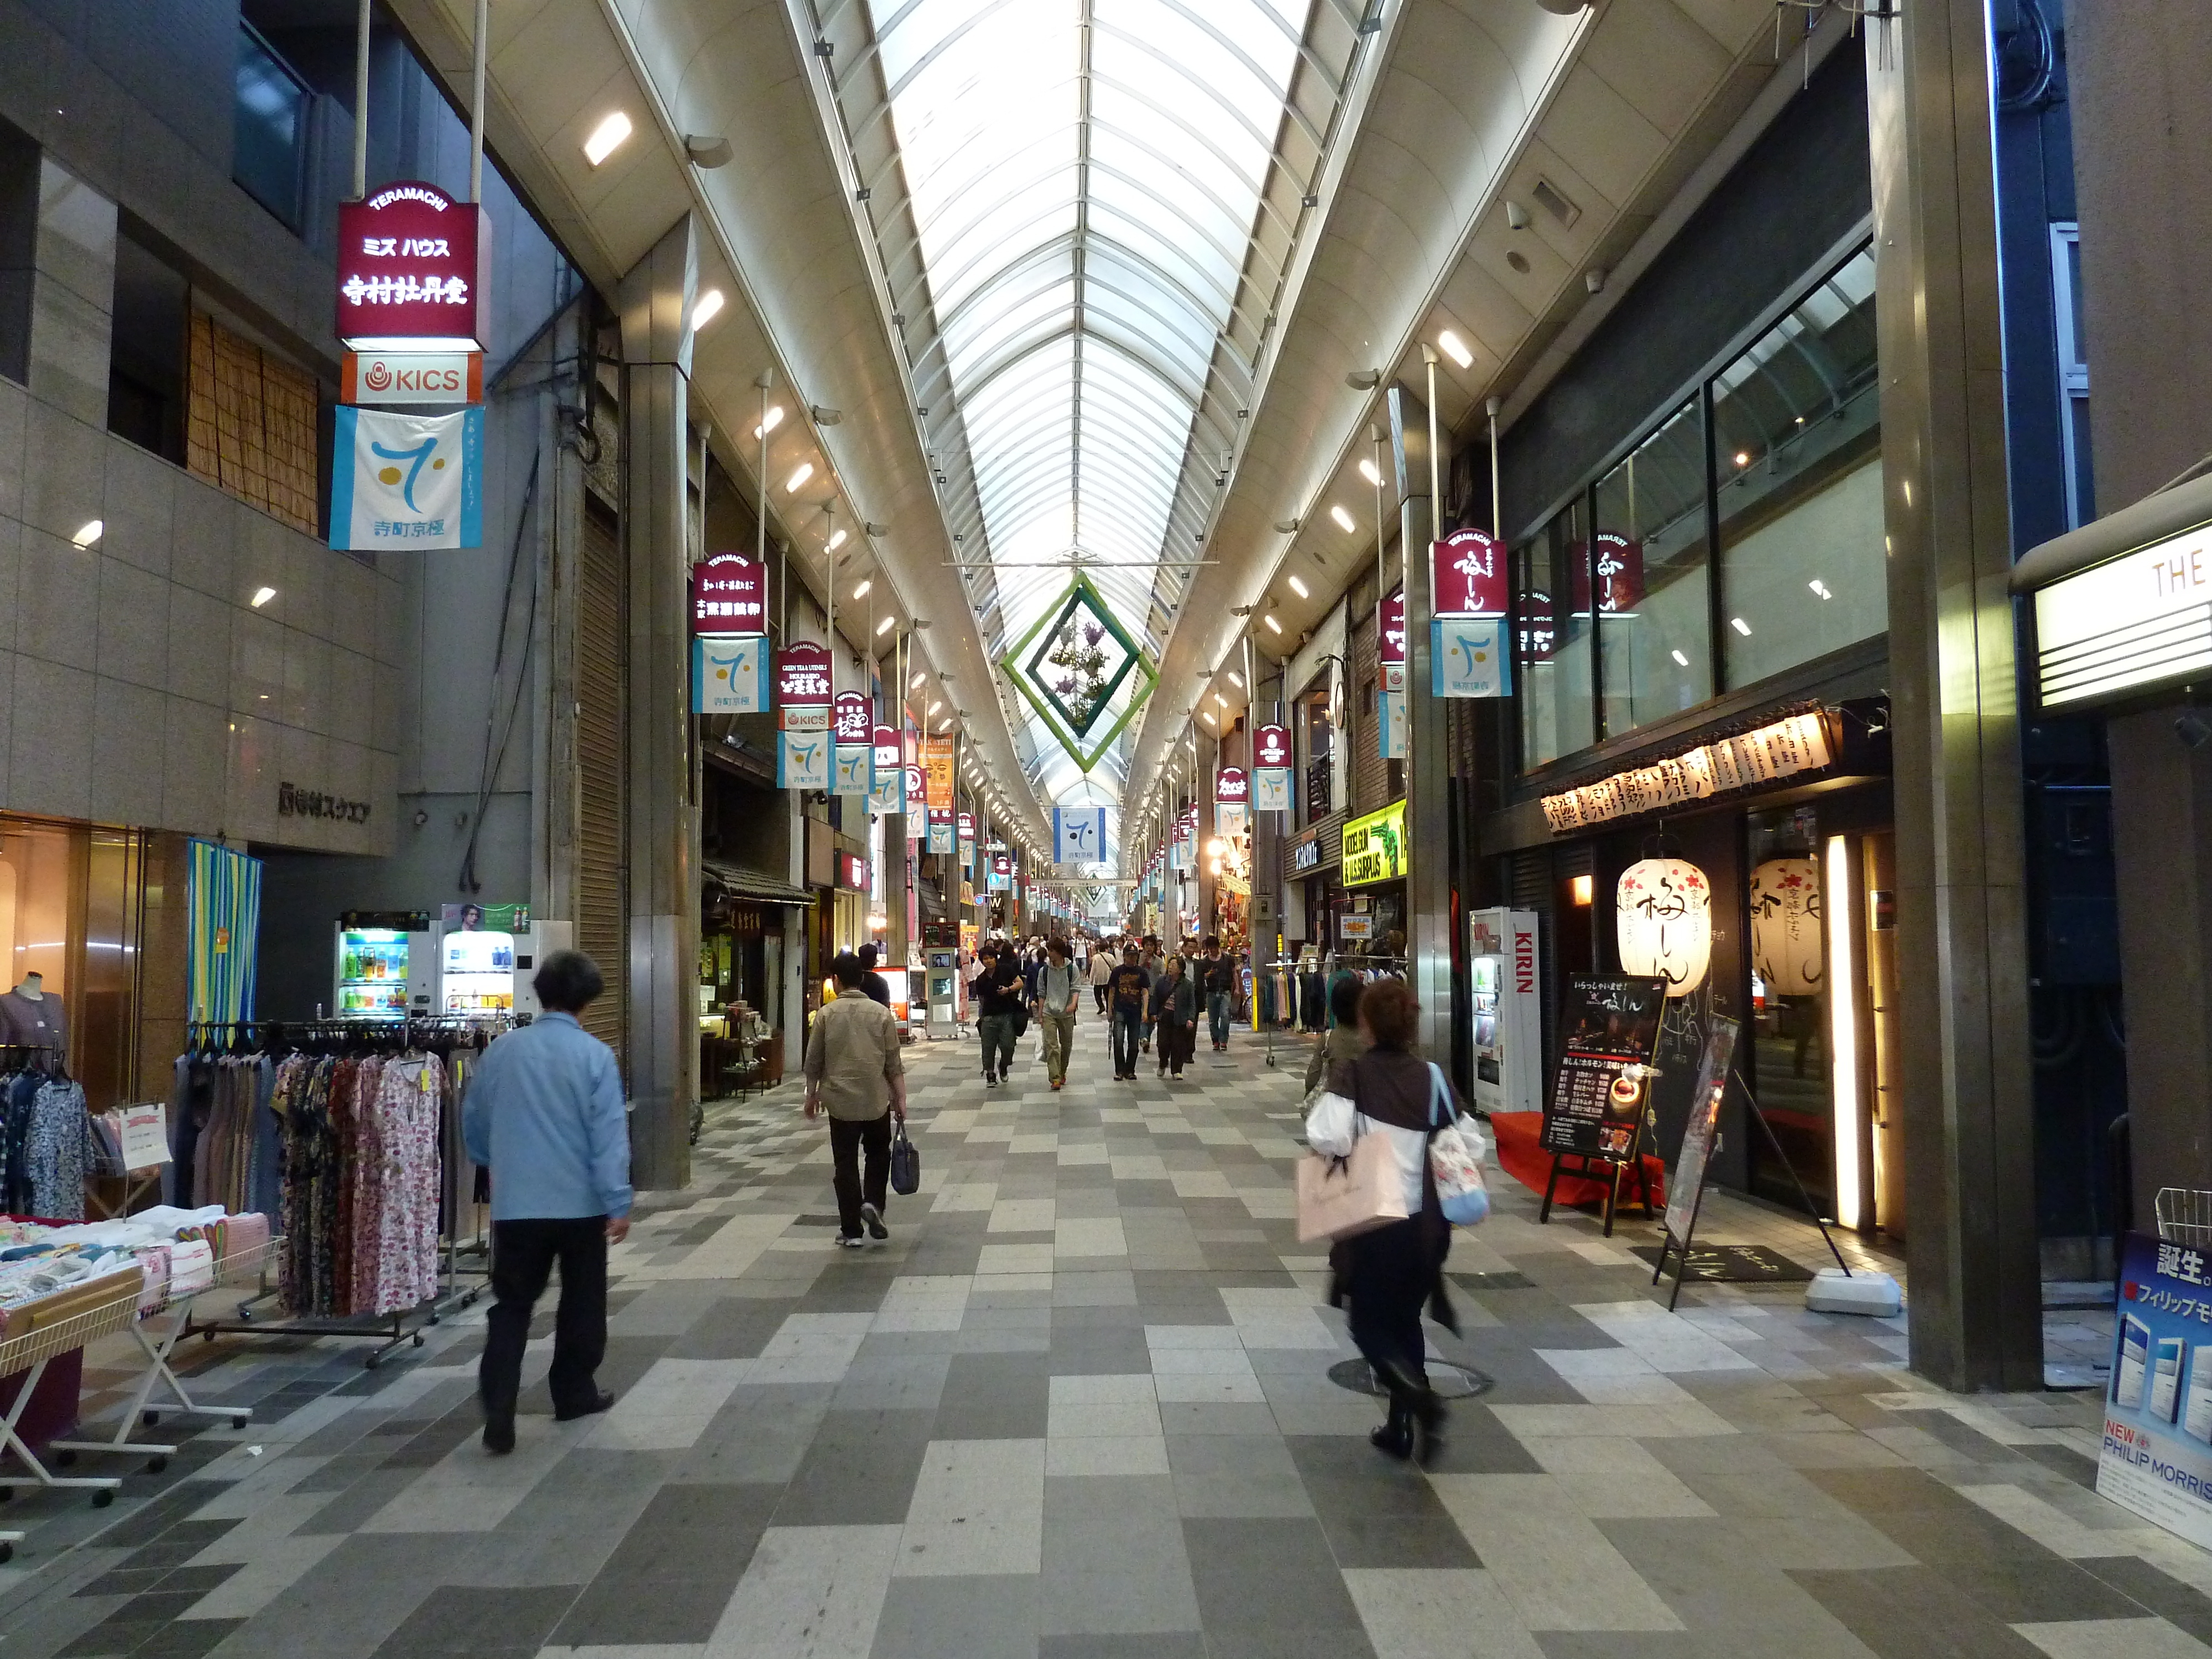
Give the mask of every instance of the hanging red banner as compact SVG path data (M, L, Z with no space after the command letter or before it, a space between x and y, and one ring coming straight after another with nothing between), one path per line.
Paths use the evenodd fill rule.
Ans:
M490 234L481 207L458 202L433 185L410 180L386 185L362 201L341 203L338 208L337 336L355 350L436 349L484 350L482 305L490 278Z
M1431 545L1435 616L1443 617L1496 617L1506 614L1509 592L1508 565L1503 544L1486 532L1473 528L1461 530Z
M718 553L693 565L691 574L691 633L701 635L759 635L765 633L766 573L763 565L740 554Z

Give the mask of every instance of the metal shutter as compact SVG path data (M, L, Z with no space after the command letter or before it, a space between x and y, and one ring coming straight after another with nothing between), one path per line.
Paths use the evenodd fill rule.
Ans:
M625 946L624 772L622 750L627 637L617 528L612 514L587 492L580 561L577 632L579 702L577 738L580 817L578 861L577 945L603 969L606 990L585 1012L580 1022L624 1059L627 953Z

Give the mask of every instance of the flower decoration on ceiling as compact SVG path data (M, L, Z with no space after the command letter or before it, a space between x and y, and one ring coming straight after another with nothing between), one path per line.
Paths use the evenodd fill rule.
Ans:
M1151 693L1157 681L1157 670L1115 617L1087 576L1078 573L1060 603L1042 613L1035 624L1000 658L1000 666L1085 773L1097 763Z

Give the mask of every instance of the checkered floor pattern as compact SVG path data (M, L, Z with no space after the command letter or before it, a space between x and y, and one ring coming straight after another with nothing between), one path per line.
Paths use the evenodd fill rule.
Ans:
M1442 1452L1426 1469L1388 1462L1365 1443L1378 1407L1326 1377L1351 1348L1321 1297L1322 1260L1295 1240L1289 1193L1304 1050L1243 1033L1182 1080L1113 1081L1103 1026L1085 1018L1069 1088L1050 1093L1029 1039L1009 1087L985 1089L973 1041L908 1050L922 1193L892 1203L887 1245L836 1250L826 1139L785 1091L714 1111L686 1192L651 1196L617 1257L607 1417L556 1425L534 1381L514 1456L484 1456L471 1389L483 1309L458 1311L372 1373L356 1346L225 1338L191 1349L194 1373L216 1400L257 1408L247 1426L195 1433L164 1474L136 1468L114 1509L18 1486L0 1521L28 1538L0 1579L0 1659L145 1655L166 1659L412 1659L464 1653L506 1659L1237 1659L1787 1656L1790 1658L2212 1653L2212 1560L2094 1496L2094 1395L1945 1396L1904 1371L1905 1324L1808 1315L1798 1287L1692 1286L1670 1316L1630 1248L1653 1237L1639 1221L1607 1241L1580 1214L1541 1227L1517 1188L1450 1258L1462 1335L1431 1330L1437 1354L1492 1380L1455 1410ZM1766 1244L1820 1266L1817 1234L1724 1196L1707 1204L1705 1237ZM88 1380L103 1399L123 1380L106 1350Z

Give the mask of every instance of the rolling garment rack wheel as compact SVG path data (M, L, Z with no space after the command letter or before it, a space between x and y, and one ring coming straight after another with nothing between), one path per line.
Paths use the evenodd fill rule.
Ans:
M161 1413L155 1410L149 1410L142 1413L142 1421L149 1426L157 1426L161 1419Z
M54 1462L58 1467L67 1468L74 1466L76 1461L76 1454L74 1450L64 1449L57 1451L54 1455Z
M102 1488L94 1492L92 1498L92 1506L96 1509L103 1509L112 1506L114 1501L115 1493L112 1488Z
M158 1474L164 1473L167 1468L169 1460L167 1455L157 1455L149 1459L147 1468L149 1474Z
M4 1565L12 1559L14 1553L14 1545L12 1541L0 1540L0 1565Z

